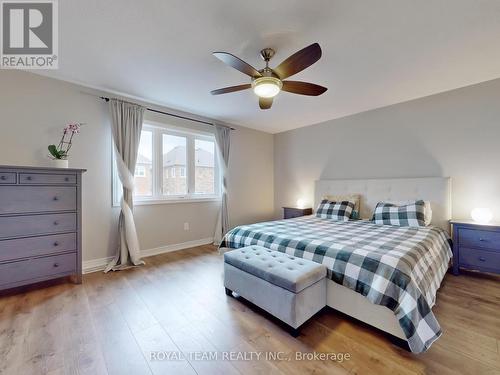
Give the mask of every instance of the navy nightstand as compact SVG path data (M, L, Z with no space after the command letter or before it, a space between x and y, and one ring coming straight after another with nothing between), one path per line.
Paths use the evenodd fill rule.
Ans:
M284 213L284 219L287 219L310 215L313 213L311 208L307 208L287 207L283 207Z
M466 221L452 220L451 223L453 227L453 252L454 256L453 263L453 274L458 276L460 267L468 269L477 270L485 272L500 273L500 224L480 224L470 221Z

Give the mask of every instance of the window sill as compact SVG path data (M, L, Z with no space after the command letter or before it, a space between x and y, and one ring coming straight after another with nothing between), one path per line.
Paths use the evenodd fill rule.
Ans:
M180 198L158 199L153 199L149 200L147 199L134 201L134 206L145 206L149 205L168 204L196 203L213 202L220 202L222 198L218 197L202 197L198 198ZM113 207L120 207L120 203L118 202L113 203Z

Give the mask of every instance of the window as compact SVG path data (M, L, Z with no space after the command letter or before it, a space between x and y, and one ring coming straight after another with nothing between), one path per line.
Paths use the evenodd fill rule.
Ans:
M148 124L144 124L141 136L134 178L135 183L134 202L157 203L181 200L206 199L219 199L220 189L219 174L214 136L210 134L188 132L175 129L169 129ZM116 168L115 160L113 166L113 204L118 206L122 193L122 188Z
M146 170L145 166L141 165L137 165L136 167L134 176L137 177L146 177Z
M177 168L186 167L187 155L187 137L184 136L162 133L162 167L164 171L163 178L162 194L168 196L175 196L186 195L188 189L185 179L181 179L176 173Z
M135 186L135 190L134 194L139 197L151 197L153 193L152 162L153 158L153 132L149 130L142 130L138 152L136 167L134 178Z
M213 140L195 139L195 194L215 194L215 143Z

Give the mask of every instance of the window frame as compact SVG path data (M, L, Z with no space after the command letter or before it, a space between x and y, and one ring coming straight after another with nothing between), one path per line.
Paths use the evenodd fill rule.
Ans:
M152 196L133 196L134 205L140 205L201 202L214 201L220 201L221 197L221 175L219 159L215 137L213 133L180 128L172 126L167 126L148 121L144 121L142 130L153 132L153 151ZM178 195L167 195L163 194L163 134L175 136L186 137L186 163L184 177L186 181L187 190L186 194ZM215 155L214 156L214 194L205 194L195 193L195 140L197 139L214 142ZM115 154L113 145L112 150L112 198L113 206L120 206L120 202L122 195L122 186L120 182L116 165Z

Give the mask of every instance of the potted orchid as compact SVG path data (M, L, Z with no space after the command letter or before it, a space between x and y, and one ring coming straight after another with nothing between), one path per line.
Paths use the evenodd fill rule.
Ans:
M63 130L63 134L58 146L52 144L48 146L49 156L53 161L54 167L64 168L68 168L68 155L72 145L72 140L75 134L78 134L80 131L80 127L84 124L75 122L76 123L70 123L65 126Z

